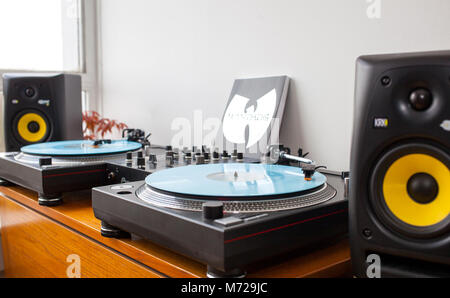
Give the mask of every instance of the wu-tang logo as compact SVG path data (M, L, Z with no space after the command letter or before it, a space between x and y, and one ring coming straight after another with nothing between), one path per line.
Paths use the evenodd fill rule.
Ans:
M247 149L256 144L265 134L271 124L274 114L275 114L277 94L275 89L255 101L239 95L235 95L231 101L228 107L223 120L223 132L226 139L230 142L238 144L245 144Z

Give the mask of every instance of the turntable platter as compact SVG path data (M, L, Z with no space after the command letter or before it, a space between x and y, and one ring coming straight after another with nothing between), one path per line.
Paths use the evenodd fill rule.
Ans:
M244 164L234 163L232 164L213 164L175 168L162 171L153 174L147 177L146 184L154 190L161 191L168 193L189 196L219 198L224 198L228 197L232 199L240 198L244 198L248 199L258 197L270 196L271 197L303 193L316 190L324 186L327 180L323 174L316 172L311 181L305 181L303 172L300 168L276 165L258 164Z
M26 146L21 148L21 151L26 154L44 156L86 156L109 155L123 153L140 149L142 145L136 142L132 142L121 140L115 141L111 141L111 143L106 143L94 146L94 141L89 141L85 140L83 141L67 141L44 143Z

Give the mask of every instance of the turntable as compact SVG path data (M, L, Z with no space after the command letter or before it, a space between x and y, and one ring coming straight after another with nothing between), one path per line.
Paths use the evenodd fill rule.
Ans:
M241 153L234 152L230 155L226 153L220 155L215 151L210 158L208 153L193 148L194 152L187 152L180 154L170 146L164 147L149 147L141 151L142 143L123 140L98 140L94 141L67 141L36 144L23 147L20 152L0 153L0 185L17 184L39 193L39 205L50 206L55 206L62 203L62 193L67 192L89 189L96 186L115 184L130 181L137 181L145 179L149 174L163 169L182 166L188 164L203 163L213 159L216 163L247 161Z
M94 188L92 195L92 204L96 218L102 220L102 236L115 238L130 237L130 233L143 237L208 265L208 277L235 277L244 276L247 268L256 262L294 250L303 248L345 235L347 231L347 201L345 193L345 173L317 172L307 174L299 167L278 165L241 163L243 164L219 164L193 165L159 171L147 177L144 181Z

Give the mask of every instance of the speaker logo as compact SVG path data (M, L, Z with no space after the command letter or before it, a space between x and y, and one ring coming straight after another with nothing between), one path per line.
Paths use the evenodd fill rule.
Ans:
M450 120L445 120L441 125L442 128L447 131L450 131Z
M388 128L389 124L389 120L386 118L375 118L374 121L374 128Z
M240 95L235 95L230 103L223 120L223 133L227 140L233 143L240 144L246 144L246 147L249 148L256 144L264 135L269 127L275 114L277 94L275 89L274 89L255 101ZM246 137L247 133L248 128L248 137Z

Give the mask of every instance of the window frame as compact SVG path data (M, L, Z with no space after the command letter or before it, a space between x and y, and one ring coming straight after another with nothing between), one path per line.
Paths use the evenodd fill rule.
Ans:
M99 5L98 0L80 0L81 20L81 28L82 28L80 36L80 69L82 69L78 72L62 71L65 73L79 74L82 79L82 89L89 98L87 99L88 106L84 107L88 110L94 110L98 111L101 106L100 102L99 73L99 67L98 58L99 54L98 47L99 26L97 12L99 9ZM61 71L32 71L8 69L0 69L0 93L3 93L3 81L1 78L4 73L16 72L25 73L37 73L41 72L50 73L61 73Z

